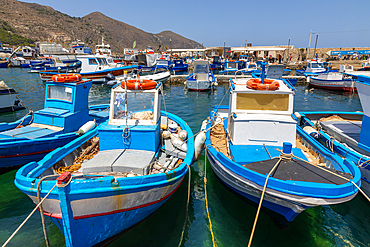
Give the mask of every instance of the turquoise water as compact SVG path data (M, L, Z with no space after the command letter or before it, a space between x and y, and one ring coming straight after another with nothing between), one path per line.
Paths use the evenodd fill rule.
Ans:
M300 214L286 230L280 229L274 224L272 219L263 212L260 214L253 240L252 246L370 246L370 203L365 200L363 196L358 195L351 201L340 205L311 208ZM207 191L210 215L217 246L247 246L256 212L256 208L229 191L216 177L207 162ZM178 246L185 218L187 194L188 176L186 176L178 191L155 213L112 243L110 246ZM219 104L224 96L223 104L228 104L228 84L220 84L214 92L187 92L183 90L183 84L165 86L165 106L167 111L177 114L189 124L194 133L198 132L202 121L207 117L214 106ZM191 171L191 192L188 217L183 238L182 246L212 246L212 240L206 211L203 179L205 174L205 157L202 155L199 161L193 164ZM7 239L29 214L35 206L30 199L19 191L13 183L16 171L11 171L0 175L0 244L4 243ZM311 90L304 85L297 85L294 110L334 110L353 111L362 110L357 94L340 93L315 89ZM38 74L30 74L19 68L0 69L0 79L4 81L19 92L19 96L31 110L38 110L43 108L44 91L45 87L44 83L39 79ZM45 246L40 216L37 211L7 246ZM108 103L111 89L97 85L92 85L89 100L90 104ZM50 220L46 219L48 234L51 246L64 246L64 236ZM9 122L18 119L29 111L23 110L17 113L0 114L0 122Z

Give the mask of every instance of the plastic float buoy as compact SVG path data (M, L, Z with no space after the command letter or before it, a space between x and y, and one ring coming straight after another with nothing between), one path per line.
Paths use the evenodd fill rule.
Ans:
M206 126L208 121L206 120L205 119L202 123L200 132L199 133L196 137L194 142L195 152L194 157L194 161L197 161L199 158L204 148L204 144L206 139Z
M155 81L146 79L143 80L139 79L135 79L131 80L127 80L127 89L132 90L143 90L154 89L157 85L157 83ZM121 84L122 88L125 88L125 83L124 80Z
M57 82L75 82L80 81L82 80L82 76L79 74L57 74L52 76L52 81Z
M249 89L260 90L267 90L271 91L275 90L279 88L279 82L275 80L269 79L264 79L264 83L262 85L261 80L262 79L254 78L249 80L248 80L246 84Z
M78 131L78 135L82 135L84 134L95 127L96 123L94 119L93 121L89 121L82 126L80 128Z

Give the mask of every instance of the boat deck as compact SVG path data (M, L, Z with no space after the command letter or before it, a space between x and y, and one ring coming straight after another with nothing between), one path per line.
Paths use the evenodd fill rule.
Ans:
M347 183L348 181L335 175L337 174L351 180L353 176L347 173L343 173L335 170L324 167L320 168L314 166L306 162L298 160L293 160L287 161L282 161L277 167L271 175L273 177L277 179L284 180L300 181L321 183L334 184L338 185ZM261 174L268 174L275 165L279 159L275 158L269 160L258 162L251 163L243 165L245 167ZM333 172L334 174L327 172L328 171Z
M336 139L342 142L346 142L350 141L353 144L357 146L358 142L359 142L362 123L361 121L353 121L347 120L345 121L328 121L322 122L320 123L323 129L328 132L332 135L336 135L335 136Z
M83 174L87 174L103 172L112 172L127 173L134 172L142 175L147 174L148 167L155 157L155 152L151 151L140 150L122 149L116 149L110 150L101 151L91 159L83 163L80 170Z

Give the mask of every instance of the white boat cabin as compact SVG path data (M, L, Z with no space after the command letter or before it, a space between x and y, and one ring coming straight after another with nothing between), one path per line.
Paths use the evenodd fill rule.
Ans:
M248 89L246 83L248 79L241 78L231 80L232 85L229 100L229 116L227 129L230 140L233 145L259 145L282 146L284 142L290 142L295 148L296 138L296 121L292 118L293 108L294 92L281 80L277 80L279 83L279 88L272 91Z
M102 44L100 44L96 45L95 54L98 55L106 55L110 56L112 55L111 48L109 44L105 44L104 42L104 38L102 36Z
M81 61L81 73L91 72L95 72L100 71L105 69L109 69L110 67L105 59L101 57L98 57L94 55L80 55L75 57L80 61Z
M305 71L305 72L314 73L321 73L326 71L325 67L324 66L323 62L319 61L321 60L312 59L312 60L307 62L307 67Z

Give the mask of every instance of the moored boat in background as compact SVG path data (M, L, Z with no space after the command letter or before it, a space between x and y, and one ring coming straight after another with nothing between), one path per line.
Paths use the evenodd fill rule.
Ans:
M190 90L200 91L213 89L212 88L216 85L217 85L217 81L215 77L211 71L210 73L210 69L209 67L210 65L208 60L195 60L193 63L193 73L192 73L186 77L186 81L185 84L187 89Z

